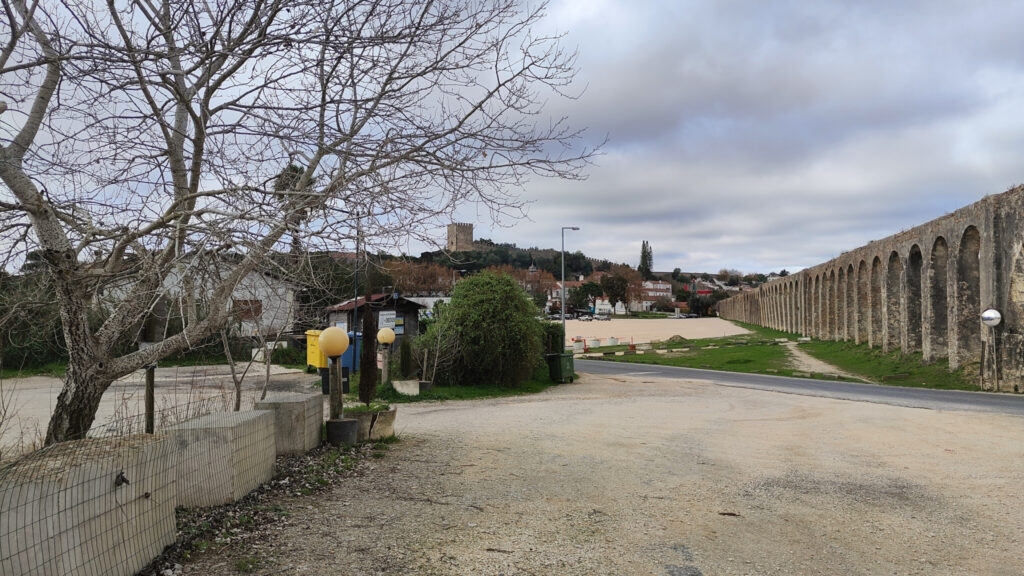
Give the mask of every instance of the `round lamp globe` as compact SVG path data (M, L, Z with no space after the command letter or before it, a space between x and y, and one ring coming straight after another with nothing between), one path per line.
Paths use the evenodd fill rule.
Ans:
M349 346L349 339L345 331L337 327L330 327L321 332L318 342L320 350L328 357L332 358L340 356L346 351Z

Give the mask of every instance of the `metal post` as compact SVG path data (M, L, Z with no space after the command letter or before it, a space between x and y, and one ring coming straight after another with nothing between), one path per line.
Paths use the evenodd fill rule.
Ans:
M149 434L153 434L155 430L155 365L147 365L145 379L145 433Z
M330 390L330 420L336 420L341 418L343 409L342 400L340 365L341 356L335 356L330 358L329 366Z
M565 294L566 290L565 283L564 243L564 233L567 229L576 231L580 229L577 227L561 227L561 286L560 288L561 304L560 312L563 331L563 337L562 348L560 353L564 353L565 349L565 342L564 342L566 334L565 319Z
M382 378L380 383L385 384L388 382L389 374L389 355L390 345L384 343L383 348Z
M360 329L358 319L358 299L359 295L358 284L358 275L360 240L361 229L359 215L358 211L355 212L357 229L356 232L356 249L354 269L354 289L353 312L353 324L351 328L353 335L353 354L351 366L351 371L354 373L359 362L359 355L358 346L359 342L358 333Z
M565 274L564 251L564 235L565 227L561 227L561 274L560 297L561 297L560 308L561 321L563 330L563 340L561 349L559 353L564 353L565 349L565 338L566 334L565 315Z

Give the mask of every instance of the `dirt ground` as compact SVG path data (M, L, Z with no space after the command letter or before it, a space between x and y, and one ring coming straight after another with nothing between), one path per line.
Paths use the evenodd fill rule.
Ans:
M789 341L785 343L789 354L789 364L793 369L803 371L810 373L827 374L833 374L855 380L865 380L862 376L843 371L832 365L813 357L804 351L800 349L798 343L793 341Z
M225 365L185 367L159 367L156 371L154 388L157 426L162 422L173 423L201 413L231 409L234 401L234 389L229 367ZM0 395L9 407L9 419L0 425L0 455L7 457L42 443L50 417L63 384L60 378L35 376L0 381ZM143 421L145 388L145 370L139 370L116 381L104 394L95 420L94 429L141 426ZM263 388L265 364L254 364L243 380L243 408L251 407ZM306 381L316 379L315 375L307 376L304 372L271 365L272 377L275 382L296 379Z
M566 346L571 346L574 338L597 338L603 341L613 336L623 343L644 343L656 340L665 340L675 335L690 339L722 337L748 333L748 331L720 318L656 319L615 318L609 321L595 321L566 320Z
M176 422L203 411L229 409L233 404L233 386L227 366L198 366L194 367L159 367L156 376L156 403L159 421ZM50 416L63 383L61 379L49 377L27 377L0 381L0 399L9 406L8 419L0 422L0 457L8 457L41 444ZM717 318L683 319L617 319L609 321L567 321L568 347L574 335L604 339L614 335L624 342L648 342L678 335L691 339L734 335L748 332L728 322ZM144 411L144 371L140 370L117 381L104 395L96 420L98 427L118 427L139 425ZM243 407L250 406L262 384L264 365L254 364L244 381ZM306 379L303 372L272 366L273 379Z
M399 406L400 441L362 477L343 480L329 495L281 501L288 516L254 547L205 555L184 567L184 574L231 574L238 555L261 558L257 574L576 575L604 574L701 575L874 575L878 574L1021 575L1024 571L1024 418L980 413L933 411L726 387L704 382L655 380L642 374L616 379L587 375L576 382L528 397Z

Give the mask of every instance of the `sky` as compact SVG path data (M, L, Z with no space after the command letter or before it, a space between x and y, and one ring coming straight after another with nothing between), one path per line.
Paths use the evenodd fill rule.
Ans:
M530 202L527 218L493 225L487 215L465 206L457 219L475 224L475 236L525 247L559 248L561 226L580 227L565 233L565 250L637 266L643 240L652 245L655 270L768 272L812 266L864 244L916 226L1024 182L1024 33L1024 0L919 1L607 0L555 0L550 4L544 32L565 32L564 45L578 50L578 100L549 100L546 113L586 129L585 144L607 141L583 182L537 179L516 194Z

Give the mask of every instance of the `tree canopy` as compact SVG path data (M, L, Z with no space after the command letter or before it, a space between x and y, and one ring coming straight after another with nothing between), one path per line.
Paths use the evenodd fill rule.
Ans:
M276 254L348 250L361 253L422 238L469 201L497 219L519 216L524 203L511 191L535 176L579 178L593 151L579 147L579 133L562 118L544 118L544 104L552 97L570 97L576 56L538 26L546 8L505 0L495 2L398 0L217 0L211 2L109 3L3 0L0 49L0 267L17 266L29 251L40 250L51 278L68 356L66 379L47 432L47 443L83 437L91 425L103 393L114 380L217 332L230 321L232 292L253 270L286 278L306 264ZM144 319L170 289L182 293L182 331L145 350L132 347ZM94 305L100 292L107 296L99 318Z

